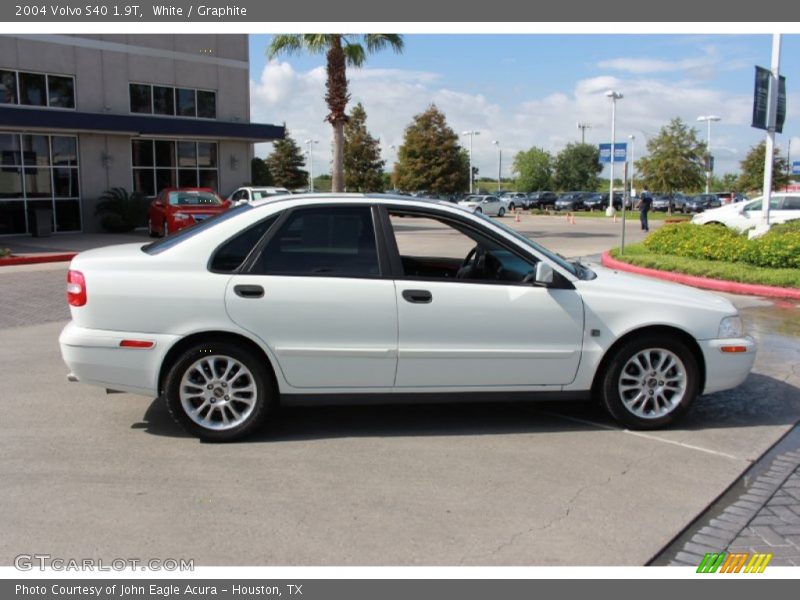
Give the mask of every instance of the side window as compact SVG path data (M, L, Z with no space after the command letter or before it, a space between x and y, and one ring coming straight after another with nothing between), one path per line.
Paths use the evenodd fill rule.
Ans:
M232 195L231 200L235 202L240 200L244 198L245 194L244 191L240 190L238 191L237 191Z
M787 210L800 211L800 197L796 196L789 196L784 198L782 206L782 210Z
M375 233L370 206L340 207L333 206L302 209L294 211L271 238L262 252L259 262L259 273L269 275L333 276L352 277L376 277L380 275Z
M413 214L398 209L389 211L390 220L400 256L404 277L410 279L461 280L466 282L519 283L535 269L535 264L506 249L489 237L457 222Z
M274 215L249 227L221 245L217 250L211 260L210 271L221 273L231 273L238 269L262 237L276 221L279 215Z

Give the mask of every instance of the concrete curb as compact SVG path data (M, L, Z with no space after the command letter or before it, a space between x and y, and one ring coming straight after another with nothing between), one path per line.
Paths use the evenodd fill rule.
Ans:
M764 285L743 283L689 275L636 266L611 257L607 250L602 255L601 263L606 267L683 284L695 287L728 293L776 298L800 300L800 289L787 288Z
M49 254L41 255L32 255L12 256L4 258L0 258L0 267L6 266L47 263L56 262L63 262L70 261L77 253L74 252L70 253Z

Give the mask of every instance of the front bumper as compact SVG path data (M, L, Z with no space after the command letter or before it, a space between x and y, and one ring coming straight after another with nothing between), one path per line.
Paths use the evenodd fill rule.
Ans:
M179 336L159 334L98 330L79 327L71 322L64 329L59 338L62 357L72 375L80 382L121 391L151 396L158 395L158 378L160 369L167 351L177 340ZM120 347L120 342L127 339L153 341L153 346L149 348L130 348Z
M756 355L756 344L752 337L746 336L742 338L702 340L699 344L704 357L706 372L705 385L702 393L707 394L733 388L741 384L748 376L754 363ZM731 346L742 347L746 351L731 353L722 351L722 348Z

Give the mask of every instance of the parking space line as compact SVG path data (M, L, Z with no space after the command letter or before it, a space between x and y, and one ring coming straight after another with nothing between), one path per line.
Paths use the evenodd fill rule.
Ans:
M635 436L681 447L691 450L702 452L737 461L753 462L746 458L737 456L731 454L673 440L661 438L655 435L608 425L589 420L569 416L549 411L538 410L534 409L539 413L587 425L606 430L617 431Z

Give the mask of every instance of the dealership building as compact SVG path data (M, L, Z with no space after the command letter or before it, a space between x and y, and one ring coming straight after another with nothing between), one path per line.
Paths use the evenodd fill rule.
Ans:
M51 209L53 232L98 231L95 209L99 198L109 188L119 187L153 197L162 187L211 187L224 197L249 181L253 144L283 138L283 126L250 123L248 35L0 35L0 236L31 233L31 215L38 209Z

